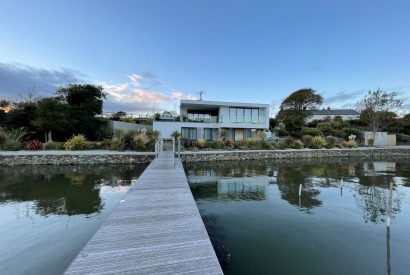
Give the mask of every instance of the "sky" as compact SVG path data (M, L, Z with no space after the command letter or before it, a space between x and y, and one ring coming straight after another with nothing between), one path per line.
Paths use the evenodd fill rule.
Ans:
M340 108L355 107L356 102L369 90L380 88L386 91L397 91L405 101L404 108L410 111L410 1L358 0L333 1L329 0L285 0L281 1L163 0L133 1L117 0L37 0L1 0L0 5L0 98L18 98L34 87L39 97L52 95L58 87L74 83L90 83L102 85L108 95L103 109L108 112L121 111L143 113L167 110L178 111L180 99L197 99L200 91L205 91L204 100L250 102L271 104L271 115L275 114L282 100L291 93L301 88L313 88L325 98L323 107Z

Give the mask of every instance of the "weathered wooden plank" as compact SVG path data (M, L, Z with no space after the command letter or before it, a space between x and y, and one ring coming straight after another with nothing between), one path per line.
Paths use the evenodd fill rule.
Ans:
M151 163L137 181L130 189L122 201L115 209L67 269L66 274L181 274L185 273L198 274L223 274L192 195L180 160L174 159L171 152L162 152L159 157Z

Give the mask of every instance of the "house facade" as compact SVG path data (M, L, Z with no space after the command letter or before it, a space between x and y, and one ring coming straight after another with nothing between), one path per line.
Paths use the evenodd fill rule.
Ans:
M170 138L173 131L177 130L181 132L183 139L192 140L217 140L222 133L228 138L234 141L242 141L259 134L269 129L269 104L240 103L234 102L202 101L204 100L181 100L180 107L180 121L154 121L153 126L154 130L158 130L161 134L161 138Z
M333 110L328 108L328 109L317 110L313 111L313 112L312 116L308 118L306 122L310 122L316 120L324 120L333 119L337 116L339 116L344 120L355 120L360 118L360 113L352 109L335 109Z

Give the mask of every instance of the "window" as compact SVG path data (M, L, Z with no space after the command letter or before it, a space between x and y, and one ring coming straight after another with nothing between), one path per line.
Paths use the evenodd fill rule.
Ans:
M181 131L182 137L183 139L192 140L197 140L197 129L195 128L182 127Z
M218 137L218 129L212 128L204 128L204 139L207 140L216 140Z
M229 114L230 118L229 120L230 122L241 123L259 123L259 109L255 108L230 108Z

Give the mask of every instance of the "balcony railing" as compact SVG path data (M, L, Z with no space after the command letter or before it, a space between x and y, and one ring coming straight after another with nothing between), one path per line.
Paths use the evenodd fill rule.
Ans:
M221 116L221 122L224 123L245 123L260 124L264 124L265 122L265 117L246 116L231 116L227 115L229 116Z
M195 122L212 123L217 123L218 121L218 117L216 116L209 116L211 117L203 118L187 118L187 120L185 121L191 122Z

